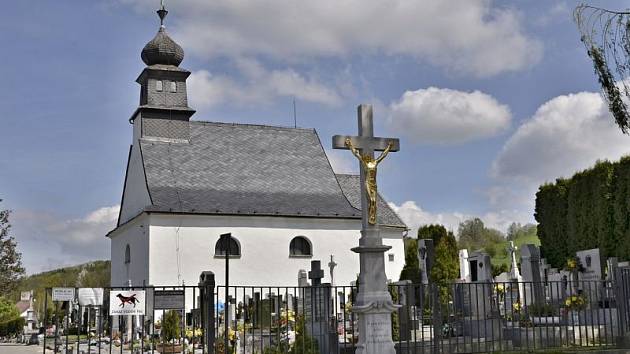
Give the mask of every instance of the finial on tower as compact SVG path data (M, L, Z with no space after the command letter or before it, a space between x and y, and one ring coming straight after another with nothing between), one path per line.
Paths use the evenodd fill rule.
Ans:
M160 19L160 26L163 27L164 25L164 20L168 13L168 12L165 8L164 4L164 0L160 0L160 8L157 12Z
M166 34L166 30L164 24L164 20L168 12L165 8L164 4L164 0L160 0L161 7L157 12L160 18L161 24L157 34L143 49L141 55L143 61L149 66L158 64L163 65L170 65L179 66L184 57L184 52L182 48Z

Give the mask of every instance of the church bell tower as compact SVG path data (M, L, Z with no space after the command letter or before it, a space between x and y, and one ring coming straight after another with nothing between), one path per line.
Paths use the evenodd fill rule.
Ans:
M160 27L154 38L146 44L141 53L141 57L146 66L136 81L141 87L139 106L130 119L130 123L134 123L134 134L139 138L154 138L172 140L189 140L189 130L188 121L195 111L188 106L186 81L191 72L179 67L184 58L184 50L165 32L164 19L168 13L163 4L157 12L160 19Z

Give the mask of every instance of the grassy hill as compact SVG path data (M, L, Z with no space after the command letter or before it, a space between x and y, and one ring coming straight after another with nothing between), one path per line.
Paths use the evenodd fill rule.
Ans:
M21 291L34 291L34 297L36 301L38 311L42 314L45 296L44 292L46 288L59 287L105 287L110 285L110 261L96 261L74 266L61 268L24 277L20 281L16 292L10 296L16 303L19 299ZM49 305L52 303L49 294L48 299Z
M499 266L504 263L509 269L510 263L510 259L507 250L509 246L509 241L506 241L494 244L495 252L495 256L491 259L493 266ZM537 233L530 233L526 234L520 234L513 240L515 245L519 250L521 245L528 244L534 244L540 247L540 241L536 234ZM517 250L517 261L520 254L520 251Z

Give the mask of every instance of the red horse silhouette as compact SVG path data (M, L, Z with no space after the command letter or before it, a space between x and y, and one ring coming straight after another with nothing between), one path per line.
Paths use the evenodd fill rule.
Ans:
M119 305L119 307L124 307L126 303L131 304L133 304L134 309L136 307L136 303L140 303L140 301L136 298L136 294L134 294L128 297L124 296L123 295L119 293L119 294L115 296L118 297L121 302Z

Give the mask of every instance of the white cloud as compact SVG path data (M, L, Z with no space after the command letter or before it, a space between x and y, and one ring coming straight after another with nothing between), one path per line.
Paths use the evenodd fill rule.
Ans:
M77 264L90 261L110 258L110 249L109 240L105 237L106 233L115 227L118 215L119 205L97 209L80 218L64 219L57 215L25 210L16 210L11 216L13 231L23 256L23 260L29 274L57 267Z
M252 1L242 0L189 0L168 3L172 14L167 21L176 39L188 50L199 56L207 58L220 56L237 57L261 55L276 60L293 62L315 57L342 57L377 54L410 56L459 73L483 77L526 68L538 62L542 55L542 42L525 34L520 14L515 9L495 6L488 0L435 0L413 1L398 0L386 1L350 0L344 1L330 0L289 2L281 0ZM118 0L124 3L132 4L145 13L155 9L155 0Z
M523 123L507 141L492 164L490 173L496 184L487 191L490 204L505 223L511 218L518 222L533 222L533 212L535 204L535 194L539 186L546 182L551 182L560 177L570 177L576 172L591 167L598 160L616 160L629 152L629 138L620 132L599 93L583 92L555 97L539 107L534 116Z
M338 174L358 174L359 166L357 160L354 159L351 154L344 150L343 151L337 150L325 150L329 161L334 172Z
M500 103L490 95L478 91L468 92L431 87L414 91L406 91L398 101L391 104L388 120L391 127L400 133L419 143L456 144L495 136L509 127L512 114L507 106Z
M242 77L242 81L237 81L231 77L212 74L206 70L193 72L188 80L189 90L188 90L192 106L203 108L212 107L227 102L234 104L264 104L278 97L294 97L301 100L333 106L341 103L341 96L333 89L328 87L312 77L307 78L292 69L278 70L268 70L255 61L242 59L235 61Z
M437 224L443 225L447 230L451 231L457 236L459 224L464 221L477 217L481 219L486 227L493 228L505 233L512 222L519 222L523 224L531 222L528 213L517 209L506 209L498 211L487 212L482 215L475 215L463 213L455 211L451 212L433 213L423 209L414 201L405 201L399 206L393 203L388 203L391 208L395 211L410 229L408 235L412 237L416 237L418 228L424 225Z
M410 229L409 236L414 237L417 235L417 231L420 226L432 224L440 224L456 233L460 222L461 222L472 217L459 212L445 213L432 213L424 210L413 201L405 201L399 206L393 203L389 203L389 206L394 210Z
M581 93L558 96L540 106L533 117L520 126L508 140L493 163L491 172L494 177L523 181L523 183L536 185L562 177L569 177L576 172L592 166L596 161L605 159L616 160L630 151L629 147L630 139L620 132L599 93L581 92Z

